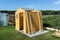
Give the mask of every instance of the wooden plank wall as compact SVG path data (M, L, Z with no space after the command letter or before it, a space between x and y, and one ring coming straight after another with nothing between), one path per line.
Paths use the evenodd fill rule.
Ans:
M25 29L29 30L27 32L28 34L32 34L38 31L42 31L43 29L42 21L41 14L37 12L28 12L30 13L26 13L25 17L26 16L25 20L26 18L25 22L26 20L26 28Z

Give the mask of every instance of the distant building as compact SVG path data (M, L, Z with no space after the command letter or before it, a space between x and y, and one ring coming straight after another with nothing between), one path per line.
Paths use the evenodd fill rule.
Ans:
M15 11L11 11L5 10L0 10L0 15L1 17L4 13L4 15L7 14L8 16L7 15L8 19L7 17L8 23L8 24L12 24L12 25L16 23L14 23L15 21Z
M4 26L8 25L8 14L6 13L1 13L0 11L0 26Z

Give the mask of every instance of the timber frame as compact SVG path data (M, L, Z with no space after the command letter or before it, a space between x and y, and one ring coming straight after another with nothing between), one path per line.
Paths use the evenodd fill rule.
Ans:
M18 31L24 30L22 31L26 34L32 34L38 31L42 32L43 30L42 17L42 13L40 11L36 10L28 10L28 11L21 8L19 9L15 12L15 18L16 28L14 28Z

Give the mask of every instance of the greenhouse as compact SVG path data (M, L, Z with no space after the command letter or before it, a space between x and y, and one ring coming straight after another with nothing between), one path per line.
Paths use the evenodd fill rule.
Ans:
M8 25L8 14L6 13L0 13L0 26L4 26Z

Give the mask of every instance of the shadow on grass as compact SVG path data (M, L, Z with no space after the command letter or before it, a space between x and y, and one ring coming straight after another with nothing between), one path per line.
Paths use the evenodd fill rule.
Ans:
M52 25L51 25L47 23L43 23L43 27L45 30L47 26L48 27L52 28Z
M43 26L46 27L51 27L53 26L47 23L43 23Z

